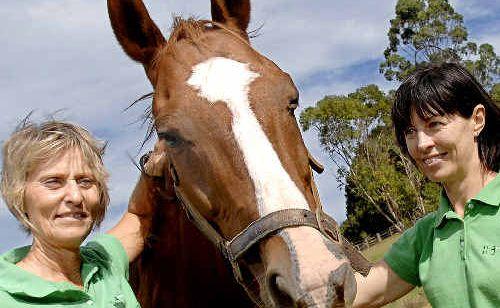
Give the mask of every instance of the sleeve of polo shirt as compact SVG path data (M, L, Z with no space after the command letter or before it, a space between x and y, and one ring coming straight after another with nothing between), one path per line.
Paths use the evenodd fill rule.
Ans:
M419 260L421 252L419 233L419 225L421 221L418 221L416 225L404 232L397 241L393 244L388 252L384 255L384 260L399 277L409 283L416 286L420 286L421 282L419 278Z
M123 275L128 279L129 269L129 260L125 250L120 241L114 236L110 234L100 234L91 241L89 241L85 247L86 249L87 255L92 255L90 256L97 259L105 263L105 266L110 266L112 271L117 272Z

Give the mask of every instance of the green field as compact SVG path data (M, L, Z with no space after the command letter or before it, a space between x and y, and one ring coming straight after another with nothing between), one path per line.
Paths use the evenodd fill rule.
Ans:
M400 308L404 307L406 308L413 307L411 308L424 307L431 307L427 300L425 296L422 288L416 288L403 297L396 301L385 306L386 307L396 308ZM381 260L386 251L388 250L392 243L394 243L399 237L399 235L394 235L390 237L383 240L379 243L369 248L362 251L362 252L370 261L375 262Z

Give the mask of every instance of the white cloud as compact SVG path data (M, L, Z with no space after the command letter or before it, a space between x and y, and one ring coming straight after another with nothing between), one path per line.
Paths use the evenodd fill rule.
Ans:
M386 34L394 6L393 1L364 1L360 2L344 1L266 1L266 6L259 2L255 5L256 11L253 15L256 19L253 25L258 26L263 22L262 36L255 38L254 43L258 50L269 56L284 69L290 72L295 79L299 80L318 70L333 70L356 63L360 61L380 57L386 43Z
M465 21L470 20L482 18L497 18L498 9L500 9L500 6L497 1L493 0L451 0L450 3L454 8L456 12L464 16Z

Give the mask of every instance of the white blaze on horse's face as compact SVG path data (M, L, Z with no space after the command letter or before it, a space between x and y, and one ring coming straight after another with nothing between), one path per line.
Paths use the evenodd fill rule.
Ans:
M248 96L250 85L260 75L250 69L248 65L231 59L220 57L214 57L194 66L192 74L187 83L198 90L200 96L206 99L211 103L222 101L227 105L232 115L232 127L235 138L243 154L247 169L254 184L256 197L260 217L281 209L296 208L309 209L305 198L284 168L276 152L261 127L254 113L251 108Z

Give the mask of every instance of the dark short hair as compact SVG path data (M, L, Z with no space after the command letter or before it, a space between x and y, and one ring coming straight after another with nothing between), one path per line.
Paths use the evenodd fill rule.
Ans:
M406 143L405 132L411 125L411 115L413 111L423 120L433 116L451 114L457 114L465 118L470 118L475 107L479 104L484 105L486 117L485 126L477 138L479 157L483 165L487 170L498 171L500 154L500 109L493 101L486 91L466 69L456 63L445 63L421 66L403 82L396 92L391 114L396 136L397 142L403 153L411 159Z

